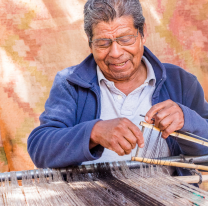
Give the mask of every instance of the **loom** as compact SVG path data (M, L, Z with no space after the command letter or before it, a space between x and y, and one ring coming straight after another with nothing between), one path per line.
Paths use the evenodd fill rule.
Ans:
M184 158L178 157L161 157L160 155L156 158L152 158L152 155L157 153L157 149L161 147L163 139L161 137L158 143L149 157L153 164L146 164L143 157L143 161L139 162L128 161L105 163L100 163L92 165L87 165L73 166L68 168L56 169L41 169L26 171L4 173L0 174L0 205L6 205L11 206L16 205L20 206L25 205L77 205L81 206L88 205L92 206L103 205L173 205L208 205L208 193L198 188L183 181L177 177L173 177L168 174L168 170L164 163L158 164L156 163L163 161L171 163L182 162ZM185 156L186 161L192 159L194 163L204 163L208 161L208 156L196 157L198 156L191 157ZM151 126L149 137L150 138L153 126ZM144 140L147 148L149 139L147 139L147 144ZM18 183L18 180L21 180L21 187ZM144 155L148 151L144 148Z

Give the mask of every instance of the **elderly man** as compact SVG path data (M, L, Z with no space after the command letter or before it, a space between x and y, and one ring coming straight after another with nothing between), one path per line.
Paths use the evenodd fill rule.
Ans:
M138 0L88 0L84 9L84 27L89 40L89 45L92 53L82 63L59 72L56 77L48 99L45 106L45 111L40 117L41 125L32 132L28 140L28 150L34 163L39 167L64 167L89 161L98 162L130 159L131 152L135 152L136 144L141 148L145 145L144 138L139 128L139 123L142 119L139 114L146 114L145 119L148 123L152 123L151 118L155 118L155 125L162 130L162 136L167 141L163 146L165 156L182 154L193 155L203 155L208 153L205 147L182 140L175 140L168 135L176 130L187 131L208 139L208 104L205 100L203 91L195 76L174 65L161 63L150 50L144 46L147 36L147 32L141 6ZM179 175L187 174L184 169L176 169Z

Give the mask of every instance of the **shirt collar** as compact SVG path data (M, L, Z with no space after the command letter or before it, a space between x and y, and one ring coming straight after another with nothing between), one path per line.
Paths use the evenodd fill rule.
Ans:
M145 56L142 56L142 60L145 65L147 69L147 78L144 83L147 83L151 85L151 86L155 86L156 80L155 74L152 66L148 60ZM106 79L98 65L97 66L97 72L99 87L102 80L104 80L106 82L110 82L110 81Z
M147 83L151 85L151 86L155 86L156 80L155 74L152 66L148 60L144 55L142 58L142 60L145 65L147 69L147 78L144 83Z
M98 65L97 66L97 72L99 87L102 80L103 80L107 82L111 82L110 81L106 79Z

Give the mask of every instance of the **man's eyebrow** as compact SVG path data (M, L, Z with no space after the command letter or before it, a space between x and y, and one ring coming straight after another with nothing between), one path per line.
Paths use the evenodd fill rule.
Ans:
M125 31L120 33L119 36L119 37L127 35L131 35L132 31L132 30L129 29ZM132 33L132 35L133 35L133 34Z
M117 37L125 36L128 35L133 35L132 32L132 31L133 30L129 29L128 30L121 32ZM110 39L108 38L95 38L98 39Z
M134 35L130 33L132 33L132 30L130 29L127 30L122 32L116 37L121 37L127 35ZM95 39L94 40L106 39L110 39L108 38L97 38Z

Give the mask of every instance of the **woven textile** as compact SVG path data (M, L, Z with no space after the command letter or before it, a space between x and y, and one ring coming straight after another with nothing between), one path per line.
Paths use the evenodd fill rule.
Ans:
M83 28L83 7L86 0L0 0L0 129L1 133L0 140L0 172L15 170L26 170L33 169L34 166L27 152L26 143L29 134L39 123L38 117L44 109L44 105L47 98L56 73L66 67L80 63L89 53L88 43ZM147 25L148 35L146 46L150 48L162 62L169 62L180 66L197 76L204 89L206 96L208 100L208 41L207 37L208 11L208 4L207 0L141 0Z

